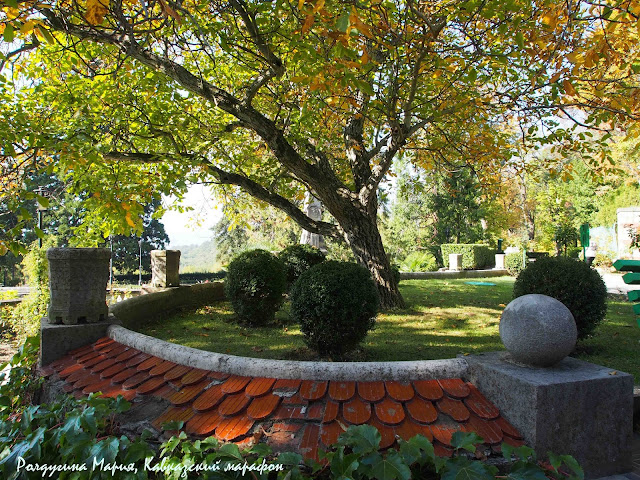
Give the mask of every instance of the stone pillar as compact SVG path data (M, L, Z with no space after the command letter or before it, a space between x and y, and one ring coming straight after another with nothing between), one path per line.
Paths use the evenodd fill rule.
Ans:
M504 253L500 254L499 253L495 254L495 265L494 269L505 269L505 255Z
M180 285L179 276L179 268L181 251L177 250L153 250L151 253L151 264L152 274L151 287L176 287Z
M461 254L449 254L449 270L454 271L458 271L462 270L462 259L463 255Z
M109 268L110 250L100 248L52 248L47 251L47 257L49 265L49 277L51 297L48 312L48 321L52 324L61 324L72 325L80 323L93 323L107 319L108 313L108 307L106 303L106 287L109 276Z
M632 254L633 258L638 258L638 249L631 249L631 237L629 233L630 230L636 231L640 226L640 206L632 206L634 207L621 208L617 209L617 241L618 257L627 257Z
M307 205L304 212L312 219L316 221L322 221L323 208L322 203L317 199L307 192L306 197L306 201ZM327 250L323 235L309 232L303 229L300 239L300 244L308 244L319 249L325 253Z
M49 265L50 301L48 316L42 319L40 333L40 363L45 365L62 357L69 351L91 343L106 335L109 325L118 322L109 317L106 301L106 289L109 276L110 251L106 249L90 248L53 248L46 251Z

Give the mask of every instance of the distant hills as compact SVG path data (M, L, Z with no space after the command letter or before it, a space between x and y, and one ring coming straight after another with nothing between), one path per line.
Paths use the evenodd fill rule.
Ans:
M216 253L216 249L214 240L210 240L200 245L188 245L171 247L172 250L181 250L180 265L180 273L207 272L214 272L220 269L215 260Z

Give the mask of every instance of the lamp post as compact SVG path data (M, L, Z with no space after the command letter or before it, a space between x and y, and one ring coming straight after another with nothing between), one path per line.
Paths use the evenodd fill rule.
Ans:
M139 279L138 286L142 285L142 238L141 236L138 242L139 246Z
M38 225L38 229L42 232L43 226L43 213L48 209L39 202L37 204ZM43 197L46 191L43 187L38 187L35 191L36 195L37 194ZM39 248L42 248L43 244L43 239L40 233L38 240Z

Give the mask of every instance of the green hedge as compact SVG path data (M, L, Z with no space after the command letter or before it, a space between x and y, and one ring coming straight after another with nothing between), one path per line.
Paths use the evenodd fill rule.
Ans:
M441 244L441 250L444 266L449 269L449 254L462 254L462 269L475 269L492 268L495 264L495 251L486 244Z

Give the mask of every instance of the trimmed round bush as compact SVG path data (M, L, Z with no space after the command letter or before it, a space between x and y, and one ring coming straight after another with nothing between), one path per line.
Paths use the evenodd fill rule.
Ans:
M538 259L521 272L514 284L513 294L514 298L533 293L546 295L555 298L564 304L572 313L576 322L579 339L583 339L590 335L606 315L607 307L606 303L607 291L605 284L599 274L584 263L570 258L562 257L543 257Z
M230 263L225 281L225 293L240 321L252 325L263 325L274 320L275 315L283 300L286 289L286 280L284 267L281 261L269 252L259 249L239 253Z
M321 355L339 358L359 344L373 327L379 307L379 299L377 289L368 270L354 263L327 261L313 267L301 275L293 285L290 293L292 317L299 323L304 336L305 343Z
M324 253L318 249L308 244L299 244L287 247L278 254L278 258L284 263L287 282L291 285L300 275L312 267L324 261L326 257Z
M517 277L526 267L526 263L523 259L523 252L513 252L505 255L505 267L509 275Z

